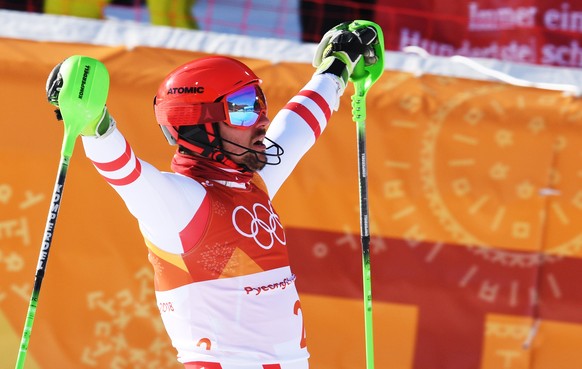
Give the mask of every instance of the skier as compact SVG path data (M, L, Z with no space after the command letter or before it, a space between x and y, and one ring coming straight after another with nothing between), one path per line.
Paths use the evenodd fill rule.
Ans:
M271 201L303 155L309 150L326 127L332 111L338 109L340 99L356 64L372 65L378 60L373 47L377 41L377 31L369 25L354 29L344 22L327 32L318 46L313 61L316 71L304 88L270 121L267 115L267 102L260 86L261 80L244 63L228 57L212 56L193 60L173 70L161 83L154 100L155 116L168 142L178 146L171 167L174 173L162 172L138 158L117 127L105 106L97 120L78 123L86 155L106 181L116 190L138 222L149 252L149 260L153 266L156 297L163 323L181 362L188 369L305 369L309 367L302 313L293 273L289 264L285 232ZM88 70L82 66L61 71L62 62L54 68L47 81L47 98L58 107L57 114L66 115L61 93L76 93L66 87L68 81L80 80Z

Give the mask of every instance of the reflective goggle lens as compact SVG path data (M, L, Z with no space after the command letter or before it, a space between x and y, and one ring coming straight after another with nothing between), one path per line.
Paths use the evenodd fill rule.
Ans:
M226 96L226 100L229 118L229 124L236 127L251 127L257 122L261 114L266 114L267 109L265 96L258 85L248 85Z

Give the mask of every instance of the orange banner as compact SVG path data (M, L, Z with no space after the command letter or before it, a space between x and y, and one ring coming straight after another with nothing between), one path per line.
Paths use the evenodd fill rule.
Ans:
M581 149L582 101L554 92L488 82L387 71L368 93L367 137L376 367L382 369L529 369L582 368L582 355L578 346L582 338L582 293L576 282L582 275L582 170ZM132 49L0 39L1 121L0 160L0 365L8 369L15 364L58 163L63 131L44 95L45 80L53 66L72 54L82 54L101 59L110 71L111 85L108 107L139 157L167 171L174 148L167 145L155 121L151 102L160 81L174 67L203 54L191 52L139 47ZM164 330L153 295L153 275L138 227L120 199L91 166L78 143L70 165L30 343L26 368L180 368ZM350 107L351 86L317 145L307 155L273 201L286 227L292 262L302 300L312 369L365 368L356 134ZM311 65L243 59L263 80L272 115L308 81L313 71Z

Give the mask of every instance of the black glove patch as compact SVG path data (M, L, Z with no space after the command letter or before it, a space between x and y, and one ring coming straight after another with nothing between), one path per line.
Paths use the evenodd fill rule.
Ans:
M63 80L61 74L59 73L62 63L60 63L54 67L49 76L47 80L46 87L46 92L48 101L53 105L58 106L58 99L60 91L63 85Z

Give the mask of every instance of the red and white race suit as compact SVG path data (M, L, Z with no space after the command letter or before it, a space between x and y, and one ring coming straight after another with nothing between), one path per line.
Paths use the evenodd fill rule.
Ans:
M137 220L149 251L149 259L154 269L156 298L163 322L181 363L218 363L224 369L261 369L265 368L308 369L308 360L302 311L288 257L286 236L278 215L273 208L271 200L304 154L310 149L325 128L332 112L339 104L338 80L332 75L315 75L307 84L273 119L266 135L284 148L281 164L268 165L247 183L220 180L160 171L137 157L121 133L116 128L104 137L83 137L85 152L100 173L122 197L129 210Z

